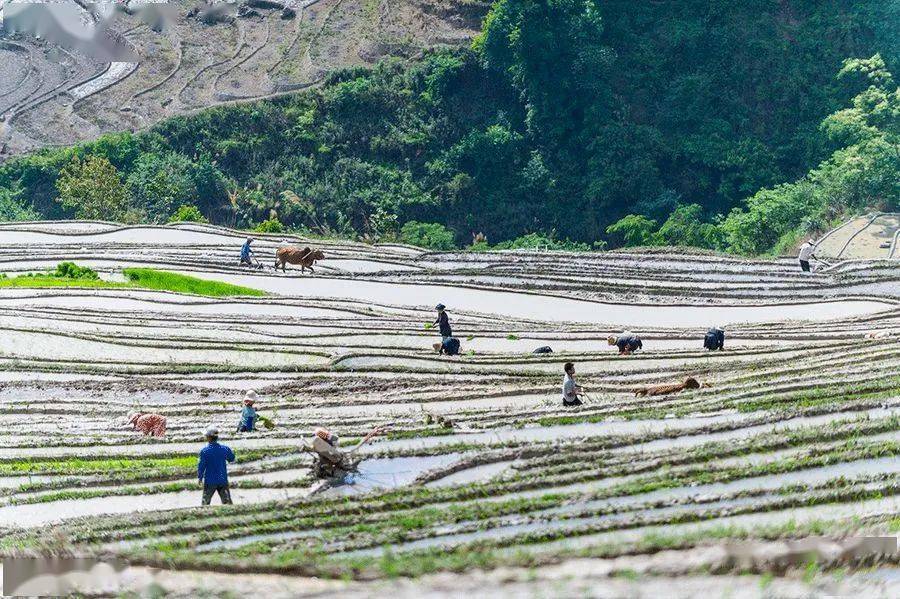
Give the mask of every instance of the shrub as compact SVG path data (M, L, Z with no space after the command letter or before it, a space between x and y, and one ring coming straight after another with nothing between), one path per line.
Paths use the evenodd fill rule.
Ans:
M209 222L203 215L197 207L193 205L181 205L173 215L169 218L169 222L186 222L207 223Z
M80 219L124 221L129 208L127 192L117 168L103 157L89 156L83 160L76 157L61 171L55 185L59 193L59 201L62 206L75 212L75 216Z
M254 231L262 233L282 233L285 229L283 224L276 218L271 218L261 222L254 227Z
M534 232L518 237L514 239L496 244L493 248L498 250L511 249L559 250L572 251L589 251L591 248L588 244L571 241L567 239L563 240L557 240L552 232L548 234Z
M52 274L53 277L70 279L93 280L99 279L98 274L91 268L79 266L72 262L62 262L57 265L56 269Z
M438 250L452 250L456 248L455 241L455 237L454 232L442 225L437 223L426 223L415 221L409 221L402 226L400 234L400 240L406 244Z
M606 233L620 237L625 246L636 246L657 245L658 238L654 232L657 226L657 222L643 215L633 214L629 214L613 224L607 227Z

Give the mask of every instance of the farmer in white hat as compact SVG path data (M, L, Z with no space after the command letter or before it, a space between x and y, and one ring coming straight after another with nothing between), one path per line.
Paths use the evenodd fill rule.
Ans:
M243 407L241 413L241 418L236 432L251 432L255 430L256 423L259 417L254 406L257 396L256 392L252 390L248 390L245 394L243 402Z
M199 453L198 470L198 479L203 485L202 505L209 505L213 494L217 492L223 504L232 504L227 475L227 462L235 462L235 455L229 447L218 443L219 431L217 427L211 426L204 432L207 444Z
M801 248L798 255L798 262L803 272L810 272L810 258L816 258L813 253L815 249L815 242L813 239L809 239Z
M316 427L313 431L312 446L306 450L313 452L318 458L314 467L318 478L326 478L336 476L340 476L344 473L354 469L359 460L355 456L356 452L373 438L384 431L381 427L377 427L369 433L355 446L348 450L340 449L338 443L339 439L337 435L323 427Z

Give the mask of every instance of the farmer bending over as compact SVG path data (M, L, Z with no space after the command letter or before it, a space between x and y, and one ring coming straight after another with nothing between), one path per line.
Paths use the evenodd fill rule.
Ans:
M630 331L626 331L617 336L608 336L608 344L617 346L620 355L629 355L642 348L642 340L636 335Z
M564 370L565 374L563 379L562 392L563 406L570 407L582 405L582 402L578 396L578 393L582 392L582 388L574 381L575 368L573 363L569 362L564 365Z
M443 338L438 351L439 354L445 354L449 356L458 355L460 352L460 343L458 339L452 336Z
M241 249L240 258L240 265L253 265L252 259L253 255L253 250L251 249L251 245L253 238L248 237L243 245Z
M232 504L227 475L227 462L235 462L235 455L229 447L218 444L219 430L215 427L210 427L206 430L205 437L208 444L199 452L198 471L198 479L203 485L202 505L209 505L213 494L217 492L223 504Z
M709 329L705 335L704 340L704 348L708 350L723 350L724 348L725 333L723 328L719 327L715 327Z
M257 395L252 389L246 392L243 402L243 406L241 414L241 418L236 432L251 432L255 430L255 425L258 419L258 414L254 407L255 402Z
M339 437L330 431L322 427L316 427L314 431L312 442L312 450L320 459L319 470L320 475L332 476L334 468L349 469L354 467L353 456L360 448L374 437L382 432L382 428L375 428L358 444L350 450L342 450L338 447Z
M810 258L816 258L814 254L815 244L814 240L810 239L801 247L798 256L798 262L803 272L810 272Z

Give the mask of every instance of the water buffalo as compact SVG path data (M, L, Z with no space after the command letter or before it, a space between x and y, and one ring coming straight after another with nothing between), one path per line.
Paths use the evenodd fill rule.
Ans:
M280 247L276 252L275 270L277 271L280 266L285 273L286 271L286 264L300 265L302 274L307 268L314 273L313 265L316 261L324 259L325 255L320 249L311 249L307 247L301 249L294 246Z

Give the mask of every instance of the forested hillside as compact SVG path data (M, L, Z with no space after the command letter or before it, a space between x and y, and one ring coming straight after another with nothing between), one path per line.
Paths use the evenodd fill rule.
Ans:
M222 107L168 120L143 133L110 135L82 146L38 152L0 166L0 211L5 219L78 217L160 222L172 218L204 218L228 225L299 228L321 234L402 240L444 249L471 244L540 245L580 248L627 245L682 244L754 254L789 247L800 234L821 230L847 213L900 207L900 94L890 69L897 70L900 9L893 0L866 1L641 2L586 0L498 0L470 49L435 51L413 61L390 59L373 68L333 72L319 88L274 100Z

